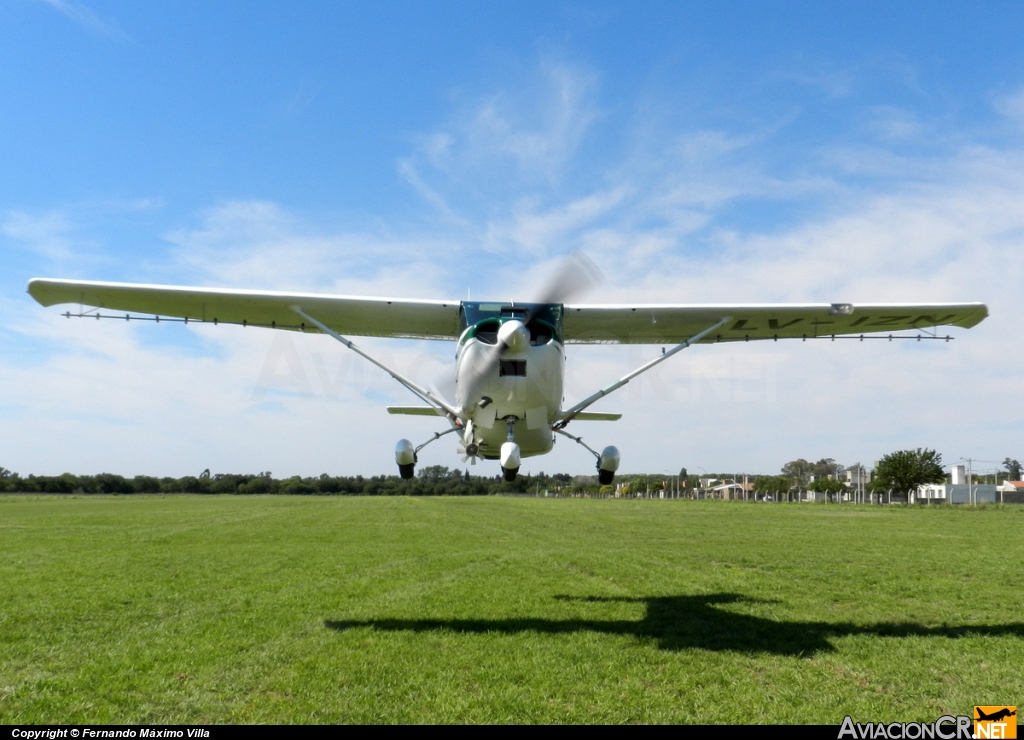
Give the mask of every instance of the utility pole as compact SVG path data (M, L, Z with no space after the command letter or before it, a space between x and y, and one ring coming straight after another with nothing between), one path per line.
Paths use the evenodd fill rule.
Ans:
M976 504L972 481L972 468L973 458L960 458L968 463L967 470L968 499L968 503L972 506Z

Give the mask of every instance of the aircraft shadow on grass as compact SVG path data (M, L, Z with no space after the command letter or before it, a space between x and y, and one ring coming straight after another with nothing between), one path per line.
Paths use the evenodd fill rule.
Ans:
M835 651L830 639L856 635L866 635L884 638L925 637L960 638L970 636L1007 636L1024 637L1024 623L930 627L910 622L887 622L870 625L847 623L784 621L737 613L719 608L722 604L747 603L772 603L728 593L705 595L646 597L583 597L555 596L560 600L599 603L644 603L647 611L640 620L609 620L522 618L500 619L382 619L324 621L327 628L339 631L368 627L376 630L422 632L443 631L468 634L500 633L513 634L528 632L562 634L586 631L611 635L626 635L645 640L654 640L660 649L671 651L697 649L798 656Z

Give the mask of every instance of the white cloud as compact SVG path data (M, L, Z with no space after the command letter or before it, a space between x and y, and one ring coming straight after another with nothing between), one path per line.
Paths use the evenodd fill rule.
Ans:
M102 240L89 235L99 224L127 213L136 214L158 211L164 203L160 198L115 199L107 198L79 202L64 207L34 210L18 209L0 213L0 233L20 248L36 254L45 259L48 267L57 266L65 270L80 270L86 267L111 262Z
M623 186L608 191L592 193L578 199L550 208L545 208L533 199L525 198L512 206L510 214L505 219L492 221L487 224L483 247L496 252L512 252L540 257L563 252L576 247L575 239L588 227L609 213L624 200L629 190Z
M174 262L205 285L303 291L317 290L345 294L421 297L443 290L444 267L434 256L448 244L427 235L405 239L372 232L331 233L316 229L274 203L262 201L234 201L208 209L197 228L181 229L166 236L174 246Z
M867 129L884 141L912 141L921 137L924 132L924 127L920 119L913 111L891 106L880 106L868 111Z
M72 228L68 215L60 211L52 211L41 214L33 214L17 211L6 213L0 232L41 255L53 260L65 260L70 258L74 250L75 241L71 234Z
M1012 120L1018 124L1024 126L1024 87L1012 93L996 97L993 104L996 111L1002 115Z

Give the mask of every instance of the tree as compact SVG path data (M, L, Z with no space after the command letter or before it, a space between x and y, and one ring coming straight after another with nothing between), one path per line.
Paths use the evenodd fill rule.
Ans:
M834 496L839 494L845 490L844 484L837 479L825 477L818 477L808 486L808 490L824 493L828 496Z
M906 450L894 452L884 456L879 462L876 468L876 485L880 488L902 494L908 494L924 484L945 482L945 475L942 469L941 455L934 450L918 448L914 450Z
M433 481L443 481L455 475L461 476L462 474L458 471L451 471L448 467L439 465L423 467L419 472L419 477L426 480Z
M826 478L830 476L837 480L841 477L845 470L844 466L838 463L832 458L824 458L813 464L813 472L816 479L821 478Z
M779 495L786 493L791 488L791 481L788 477L782 476L757 476L753 482L753 490L758 493L774 495L777 499Z
M687 468L683 467L680 469L679 476L678 474L679 480L685 481L688 477L688 473Z
M806 485L810 480L811 475L815 474L815 465L802 458L787 463L782 467L781 471L784 476L794 479L799 485Z
M1021 463L1014 459L1007 457L1003 463L1003 467L1007 470L1010 480L1017 481L1021 480Z
M621 489L623 494L630 495L635 495L644 492L647 486L647 479L645 475L637 475L626 481L624 481Z

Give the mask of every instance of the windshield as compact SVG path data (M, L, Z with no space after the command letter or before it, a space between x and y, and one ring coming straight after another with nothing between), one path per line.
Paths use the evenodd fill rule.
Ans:
M561 341L563 308L561 304L496 303L480 302L462 302L460 313L460 336L470 327L475 327L482 322L488 322L475 333L481 340L486 342L492 332L496 335L498 325L507 320L514 319L525 320L529 314L531 333L535 338L534 344L545 333L542 327L545 323L553 331L555 340ZM550 340L551 336L538 343L545 343Z

